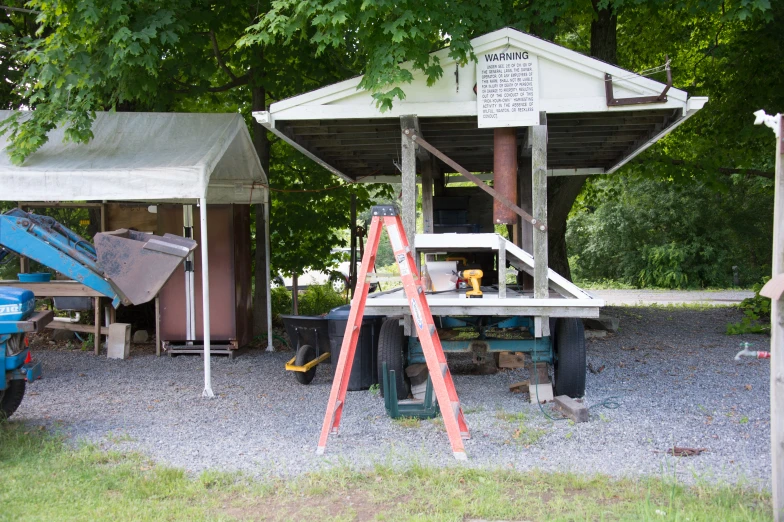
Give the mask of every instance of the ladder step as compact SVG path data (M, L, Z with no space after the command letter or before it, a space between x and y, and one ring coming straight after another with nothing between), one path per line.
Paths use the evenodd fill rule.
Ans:
M460 402L458 401L454 401L451 403L452 409L456 420L459 417L460 407L461 409Z
M440 363L440 367L442 376L443 378L445 376L448 370L448 366L446 362L442 362L444 363Z

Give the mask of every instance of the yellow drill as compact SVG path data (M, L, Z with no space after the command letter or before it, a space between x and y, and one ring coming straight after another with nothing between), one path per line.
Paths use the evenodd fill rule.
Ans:
M480 288L481 283L481 279L483 276L482 270L476 269L469 269L458 272L458 277L465 280L469 281L473 289L466 292L466 298L482 298L483 294Z

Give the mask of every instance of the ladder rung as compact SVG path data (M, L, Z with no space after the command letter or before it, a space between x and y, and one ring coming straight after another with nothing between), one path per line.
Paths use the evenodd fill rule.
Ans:
M459 416L460 408L460 402L458 401L454 401L451 403L453 412L456 420Z
M447 363L443 362L444 363L440 363L442 377L444 377L446 374L448 370L448 366Z

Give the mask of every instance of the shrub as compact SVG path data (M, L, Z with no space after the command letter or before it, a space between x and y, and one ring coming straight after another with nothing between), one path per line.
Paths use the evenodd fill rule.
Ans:
M755 293L754 297L744 299L741 303L740 307L743 311L744 315L740 322L727 324L726 334L733 335L752 333L770 333L770 327L771 301L768 297L761 296L759 292L764 285L770 278L766 276L761 282L754 285L753 289Z
M292 297L291 292L284 287L270 288L271 296L271 303L273 319L274 322L279 323L280 321L280 315L284 315L291 314L292 310Z
M310 285L305 292L300 295L298 303L300 315L321 315L325 314L336 307L346 304L347 300L340 294L334 291L330 285Z

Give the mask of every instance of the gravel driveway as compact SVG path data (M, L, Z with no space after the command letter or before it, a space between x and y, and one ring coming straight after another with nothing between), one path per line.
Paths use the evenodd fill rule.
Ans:
M606 312L622 319L618 334L588 341L588 363L600 373L588 373L586 400L593 405L610 396L619 396L619 409L593 408L589 423L549 422L525 396L508 392L507 385L527 378L525 370L503 371L489 377L457 372L455 380L473 438L465 442L470 466L554 470L622 476L675 474L683 480L746 481L761 487L770 487L768 360L732 360L742 340L766 350L768 336L724 336L726 322L738 320L741 313L733 307L710 310L623 308L608 308ZM215 400L202 399L202 361L198 356L156 357L146 348L133 348L131 360L120 361L97 357L88 352L47 349L46 343L34 353L44 364L44 379L29 387L27 396L13 419L60 429L74 440L94 441L110 448L140 450L161 461L196 472L207 469L243 470L255 476L294 475L328 466L408 465L414 463L441 466L455 466L442 423L426 420L410 428L387 418L381 399L367 392L349 392L340 435L331 437L324 457L314 455L330 387L330 365L321 366L312 385L301 386L282 367L291 354L246 351L232 361L216 356L213 365ZM697 457L672 458L664 452L673 445L707 449Z

